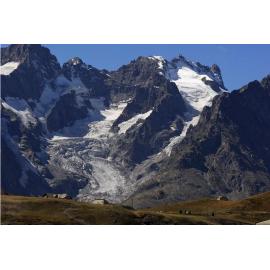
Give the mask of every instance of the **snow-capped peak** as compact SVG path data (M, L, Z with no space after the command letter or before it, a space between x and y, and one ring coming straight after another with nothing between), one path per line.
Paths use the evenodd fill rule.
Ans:
M161 56L151 56L147 58L154 61L156 61L158 64L158 70L160 75L164 75L164 67L167 63L167 60L165 59Z
M153 60L163 61L166 60L161 56L151 56L147 58Z
M175 83L178 89L186 103L188 111L184 120L185 127L181 135L172 139L170 145L165 150L166 154L170 154L173 145L179 142L184 136L190 124L196 125L199 119L199 115L205 106L211 106L212 100L216 95L226 91L222 79L219 67L217 65L213 65L211 69L207 66L203 65L198 62L194 62L187 59L184 56L180 55L169 62L163 62L163 72L158 73L163 73L166 78Z

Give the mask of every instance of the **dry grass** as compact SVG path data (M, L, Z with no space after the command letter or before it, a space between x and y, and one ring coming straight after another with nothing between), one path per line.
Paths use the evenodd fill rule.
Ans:
M195 201L184 202L142 210L134 211L128 210L118 205L99 205L69 200L53 199L4 195L1 196L1 220L2 224L80 224L89 224L96 225L101 224L105 225L152 224L228 224L252 224L270 219L270 192L254 196L243 200L227 202L225 201L219 201L212 199L203 199ZM192 215L179 214L179 210L186 211L190 211ZM214 217L210 214L215 213Z
M136 215L120 206L106 205L98 205L80 202L59 199L37 198L31 197L9 196L2 196L1 201L1 220L2 224L77 224L122 224L131 224Z
M182 210L183 214L186 210L191 212L192 216L197 216L202 218L202 219L206 217L208 221L216 223L220 223L219 219L220 220L235 221L252 224L266 220L270 218L270 192L269 192L253 196L242 200L232 201L220 201L213 199L199 199L201 200L183 202L170 205L151 208L151 212L157 212L161 211L165 214L175 214L180 215L178 211ZM212 217L212 213L214 213L214 217Z

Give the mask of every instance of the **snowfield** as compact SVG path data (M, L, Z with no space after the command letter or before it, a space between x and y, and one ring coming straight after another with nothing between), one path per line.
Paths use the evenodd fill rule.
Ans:
M210 77L206 75L199 75L193 70L184 65L183 66L179 66L179 68L175 70L175 69L170 70L166 73L166 77L176 84L182 96L187 102L191 107L200 112L202 111L203 107L210 104L214 96L218 95L211 87L205 84L202 80L202 78L206 78L208 80L213 81Z
M9 62L7 63L2 66L0 66L0 74L3 75L7 76L9 75L19 66L20 62Z

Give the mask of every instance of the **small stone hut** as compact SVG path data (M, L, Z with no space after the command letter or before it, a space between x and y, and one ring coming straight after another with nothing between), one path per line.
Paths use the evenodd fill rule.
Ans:
M62 199L66 199L71 200L72 198L70 195L66 194L57 194L58 196L58 198Z
M109 204L109 202L107 200L103 199L96 199L91 203L96 204Z

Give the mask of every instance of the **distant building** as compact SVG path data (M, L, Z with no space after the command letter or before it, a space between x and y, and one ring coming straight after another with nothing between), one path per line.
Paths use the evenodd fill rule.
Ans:
M67 199L71 200L72 198L70 195L66 194L59 194L49 193L45 193L43 197L46 198L56 198L63 199Z
M96 204L109 204L109 202L107 200L103 199L96 199L91 203Z
M58 196L58 194L50 193L45 193L43 197L46 198L57 198Z
M224 196L219 196L218 195L217 200L228 201L228 198Z
M70 195L66 194L57 194L58 196L58 198L62 199L66 199L71 200L72 198Z

